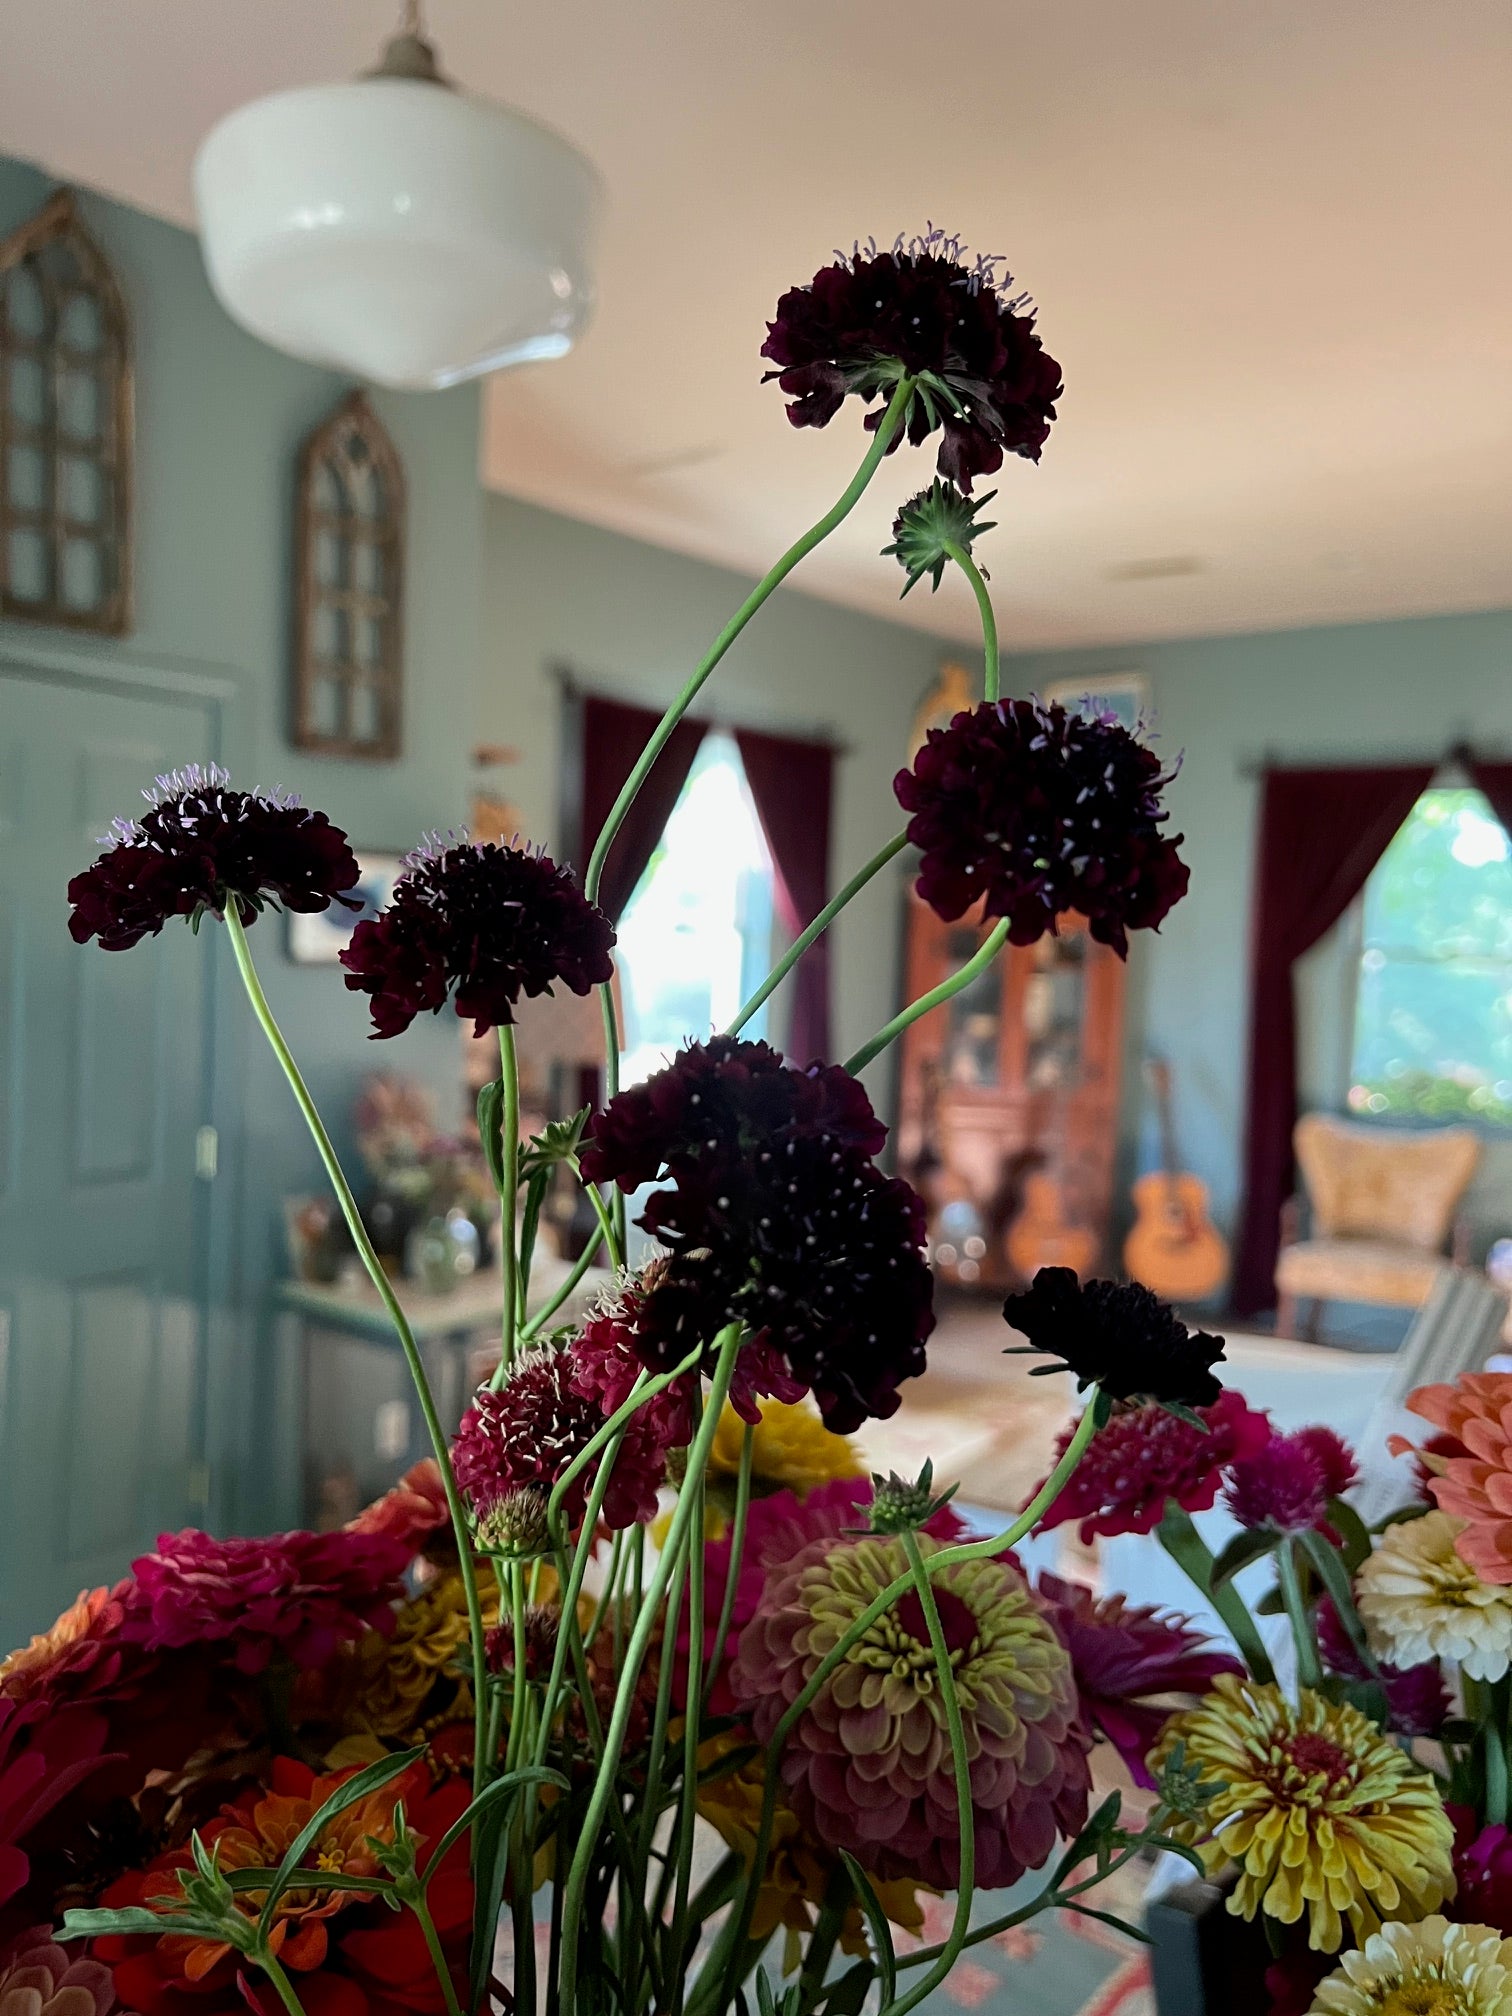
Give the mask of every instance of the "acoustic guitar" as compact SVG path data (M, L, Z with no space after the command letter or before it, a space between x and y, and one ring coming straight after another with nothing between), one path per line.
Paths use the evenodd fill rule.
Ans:
M1007 1255L1017 1274L1030 1281L1042 1267L1068 1267L1084 1278L1096 1264L1099 1242L1094 1231L1070 1222L1064 1214L1062 1185L1054 1175L1041 1170L1024 1178L1023 1203L1007 1237Z
M1123 1257L1126 1273L1168 1301L1200 1301L1216 1293L1226 1280L1229 1267L1229 1247L1209 1219L1209 1190L1199 1177L1179 1169L1172 1112L1170 1067L1161 1060L1149 1060L1146 1071L1157 1100L1161 1131L1163 1168L1137 1179L1131 1192L1137 1217L1124 1246Z

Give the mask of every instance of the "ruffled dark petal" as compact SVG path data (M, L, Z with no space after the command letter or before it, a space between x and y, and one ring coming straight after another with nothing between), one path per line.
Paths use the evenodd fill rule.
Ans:
M439 1013L450 997L458 1015L473 1022L475 1035L512 1023L518 999L548 993L558 981L580 996L611 977L614 932L606 917L582 895L572 874L540 852L491 843L432 845L409 857L390 904L379 917L361 922L341 955L348 988L369 995L375 1037L397 1036L422 1012Z
M1030 1350L1051 1355L1058 1363L1035 1371L1071 1370L1081 1388L1096 1384L1112 1399L1173 1402L1195 1409L1216 1402L1222 1389L1211 1368L1224 1357L1224 1339L1208 1333L1188 1330L1171 1308L1140 1283L1094 1280L1082 1283L1069 1267L1041 1268L1028 1291L1008 1297L1003 1306L1004 1321L1027 1338Z

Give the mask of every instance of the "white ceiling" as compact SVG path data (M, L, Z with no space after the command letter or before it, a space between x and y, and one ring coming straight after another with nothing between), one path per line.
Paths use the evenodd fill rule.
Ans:
M790 431L757 354L775 295L854 237L888 239L931 218L1007 259L1033 296L1068 388L1042 464L1004 470L986 544L1010 649L1512 604L1512 7L1507 0L702 0L430 0L431 29L453 74L556 125L596 159L610 190L598 320L573 358L500 378L489 389L482 457L488 482L534 502L754 571L837 494L864 445L854 407L822 434ZM365 66L398 10L370 0L0 0L0 147L185 222L192 150L213 119L245 97ZM850 525L799 577L814 593L967 637L975 624L969 596L918 589L898 610L894 564L877 559L896 502L927 479L928 458L891 463Z

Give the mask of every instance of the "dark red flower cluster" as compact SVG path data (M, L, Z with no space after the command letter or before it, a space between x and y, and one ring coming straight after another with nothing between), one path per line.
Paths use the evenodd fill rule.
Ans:
M574 1392L596 1404L605 1420L626 1402L645 1368L636 1350L636 1330L648 1293L665 1270L663 1262L653 1260L638 1279L623 1284L618 1294L591 1314L570 1344L570 1381ZM695 1376L690 1374L668 1386L638 1409L658 1446L665 1451L687 1447L694 1433Z
M1398 1734L1413 1737L1436 1737L1450 1711L1450 1702L1439 1663L1432 1659L1406 1669L1380 1663L1373 1674L1356 1649L1330 1597L1322 1596L1314 1614L1321 1658L1328 1672L1361 1683L1377 1681L1385 1693L1389 1727Z
M549 1492L604 1424L606 1415L591 1392L579 1391L573 1350L541 1345L521 1355L498 1389L481 1388L463 1417L451 1449L456 1480L480 1519L511 1494L526 1490ZM609 1480L602 1511L606 1523L616 1530L654 1517L668 1446L658 1439L657 1423L645 1409L630 1418ZM577 1477L562 1501L569 1524L575 1527L585 1514L587 1494L594 1480L591 1463Z
M435 835L406 859L406 871L396 883L390 905L375 919L362 920L341 956L349 989L370 995L375 1037L397 1036L423 1011L439 1013L451 997L458 1016L473 1018L475 1035L512 1023L518 998L540 996L559 981L580 996L611 977L614 931L607 918L583 896L572 873L539 851L491 843L444 843Z
M24 1843L49 1813L108 1760L105 1754L109 1727L104 1715L80 1707L57 1711L42 1697L25 1702L0 1697L0 1906L25 1888L31 1872L31 1857Z
M1093 1434L1075 1470L1041 1521L1042 1530L1079 1519L1081 1540L1154 1531L1172 1498L1189 1513L1207 1509L1215 1502L1227 1467L1260 1449L1272 1434L1268 1417L1249 1408L1237 1392L1226 1388L1212 1406L1196 1409L1204 1425L1196 1426L1155 1403L1115 1409L1107 1423ZM1070 1426L1060 1436L1056 1454L1063 1454L1075 1430Z
M1101 1597L1085 1586L1044 1572L1035 1587L1071 1657L1084 1720L1090 1735L1100 1735L1119 1752L1136 1784L1153 1789L1154 1781L1144 1761L1173 1709L1157 1703L1160 1696L1204 1694L1220 1673L1244 1674L1243 1666L1228 1654L1209 1648L1202 1632L1187 1619L1128 1602L1120 1595Z
M340 1645L369 1629L385 1632L392 1628L392 1603L401 1593L400 1578L414 1551L407 1543L377 1533L296 1531L264 1537L219 1539L188 1528L176 1535L160 1535L157 1551L132 1563L138 1598L122 1629L126 1638L154 1648L231 1643L237 1668L246 1673L262 1672L276 1652L307 1668L326 1663Z
M783 293L760 353L778 368L768 374L789 398L788 417L794 426L826 426L851 393L867 404L887 399L905 374L918 381L907 412L907 437L917 445L940 430L939 474L968 493L975 476L998 470L1007 451L1038 461L1062 388L1060 365L1044 350L1027 296L1011 293L1013 280L992 256L969 259L960 241L932 228L883 252L870 243L820 269L809 283ZM866 424L875 430L881 414L873 411Z
M923 1253L925 1222L922 1202L906 1183L882 1176L870 1159L886 1137L861 1084L838 1066L788 1067L766 1044L720 1037L690 1045L663 1071L617 1097L597 1120L581 1159L589 1181L616 1181L626 1190L662 1175L669 1185L654 1191L639 1222L667 1248L667 1258L643 1281L630 1342L641 1364L666 1372L734 1320L749 1331L731 1397L750 1419L760 1391L791 1399L812 1389L828 1426L842 1433L896 1410L900 1383L925 1369L925 1342L933 1327L932 1280Z
M1282 1533L1299 1534L1325 1526L1329 1502L1354 1483L1357 1473L1352 1453L1334 1431L1320 1424L1287 1435L1275 1434L1258 1450L1232 1465L1224 1501L1241 1527L1268 1527Z
M1111 1398L1175 1402L1192 1408L1213 1403L1222 1389L1210 1367L1224 1358L1224 1340L1207 1332L1189 1332L1172 1309L1139 1283L1095 1280L1082 1283L1072 1268L1040 1268L1028 1291L1009 1296L1002 1307L1006 1323L1027 1338L1029 1351L1048 1354L1059 1362L1032 1368L1035 1375L1070 1369L1081 1390L1096 1383Z
M1069 712L1059 704L1009 698L956 714L947 728L931 730L913 765L894 778L895 795L910 816L906 835L922 856L917 892L944 920L955 920L981 902L984 917L1009 920L1009 941L1020 946L1038 941L1068 911L1086 916L1092 936L1126 956L1128 930L1157 927L1188 888L1189 870L1176 851L1183 836L1166 836L1161 791L1173 778L1146 743L1111 717Z
M1453 1902L1444 1906L1445 1914L1458 1922L1487 1925L1512 1939L1512 1830L1495 1823L1478 1827L1474 1813L1468 1807L1452 1806L1448 1809L1455 1828L1453 1856L1457 1887Z
M360 902L345 895L359 880L359 866L343 832L290 794L246 792L230 788L228 773L215 764L191 766L159 777L147 797L150 809L138 820L117 819L102 843L107 851L68 885L70 934L81 944L96 936L104 949L127 949L174 917L222 916L234 895L242 924L250 924L266 902L304 913L323 911L334 902L359 910Z

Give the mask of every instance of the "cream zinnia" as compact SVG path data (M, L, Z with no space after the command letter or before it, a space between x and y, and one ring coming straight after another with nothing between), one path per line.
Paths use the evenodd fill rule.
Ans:
M1484 1925L1452 1924L1436 1914L1415 1925L1391 1923L1368 1939L1363 1949L1346 1953L1339 1968L1318 1986L1309 2016L1422 2016L1512 2016L1512 1942Z
M1357 1577L1357 1604L1374 1652L1391 1664L1405 1668L1432 1659L1454 1660L1468 1677L1482 1681L1497 1681L1512 1667L1512 1588L1488 1585L1457 1551L1456 1542L1465 1524L1440 1510L1387 1528Z

